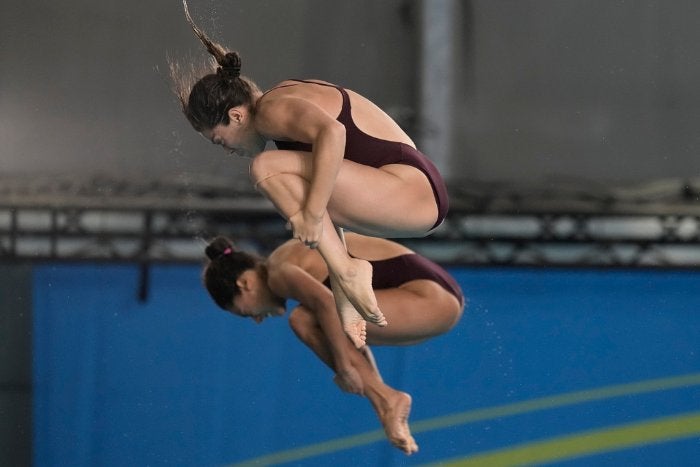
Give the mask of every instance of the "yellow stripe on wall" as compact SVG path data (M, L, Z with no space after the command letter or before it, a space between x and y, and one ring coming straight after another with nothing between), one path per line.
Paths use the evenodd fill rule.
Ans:
M662 418L643 422L607 428L513 446L507 448L469 456L465 458L440 462L432 465L452 467L485 466L494 467L504 467L566 460L587 455L598 454L646 444L666 442L700 435L700 411L684 415Z
M447 428L459 425L523 414L543 410L549 410L562 407L614 398L696 386L700 386L700 372L679 376L649 380L566 393L497 406L473 410L411 423L411 429L414 434L421 432Z
M410 423L412 434L443 429L466 424L546 410L620 397L677 389L700 386L700 373L683 375L636 382L571 392L513 403L478 409ZM368 432L272 453L264 455L234 464L230 467L263 466L300 460L365 445L384 440L385 436L381 429Z

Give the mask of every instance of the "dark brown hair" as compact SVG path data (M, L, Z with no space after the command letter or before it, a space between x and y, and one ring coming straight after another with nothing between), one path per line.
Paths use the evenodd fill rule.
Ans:
M261 258L246 252L238 250L230 240L224 237L215 237L204 250L209 260L203 271L203 282L210 296L221 309L228 310L235 297L241 293L236 281L245 270L257 268L263 262Z
M196 78L198 71L191 67L185 71L182 66L169 59L171 77L174 83L174 90L179 100L184 114L195 130L199 132L213 128L219 124L229 124L228 110L234 107L242 105L252 106L254 94L260 90L255 83L240 74L241 68L241 58L239 53L235 51L229 51L219 44L210 40L207 36L193 21L190 15L186 0L182 0L186 18L196 35L211 55L215 66L215 71L211 72L200 78Z

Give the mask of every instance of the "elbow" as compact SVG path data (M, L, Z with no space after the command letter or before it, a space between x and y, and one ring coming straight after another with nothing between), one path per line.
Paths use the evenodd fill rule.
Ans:
M323 138L333 145L335 147L342 148L344 154L344 150L346 141L346 130L345 126L341 123L337 121L333 121L333 122L326 126L323 130L319 135L319 139Z
M322 321L328 316L331 316L336 313L335 310L335 301L331 292L329 291L329 293L316 297L306 308L314 315L317 320Z
M291 312L288 320L288 324L299 339L306 343L311 341L316 334L316 330L319 326L317 318L307 307L300 305Z

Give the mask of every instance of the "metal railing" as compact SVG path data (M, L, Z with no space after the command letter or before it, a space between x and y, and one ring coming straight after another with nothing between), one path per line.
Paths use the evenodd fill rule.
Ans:
M428 237L399 240L434 260L448 264L474 265L644 267L695 267L700 265L700 203L695 182L669 180L634 188L601 189L563 184L538 189L467 181L450 184L451 208L446 222ZM245 185L235 186L226 180L189 183L163 181L127 182L105 179L71 181L51 179L3 183L0 192L0 261L124 261L145 264L156 262L201 262L206 241L218 234L230 236L243 245L264 254L289 237L285 224L272 205Z

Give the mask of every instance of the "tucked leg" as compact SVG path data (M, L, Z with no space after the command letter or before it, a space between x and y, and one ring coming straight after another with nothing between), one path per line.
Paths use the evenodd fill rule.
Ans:
M348 309L344 304L345 297L365 320L384 327L387 323L378 305L371 285L372 277L372 269L369 262L348 256L344 243L338 236L338 232L327 212L323 219L323 232L317 248L326 263L335 286L334 293L342 290L344 297L338 294L337 299L343 310ZM302 208L308 187L308 181L299 174L305 171L277 173L270 173L264 165L261 169L258 164L253 164L251 168L254 178L258 180L256 187L270 199L282 215L288 218ZM362 342L360 326L348 319L348 329L352 328L353 339L360 343Z
M381 423L390 442L405 453L409 455L418 451L418 447L411 434L408 422L412 402L409 394L397 390L384 383L368 358L347 339L346 343L351 360L353 370L350 375L337 375L336 382L341 381L339 386L343 389L353 393L363 395L369 399ZM335 367L327 339L312 312L303 306L298 306L289 317L290 324L296 335L328 366L335 372Z

